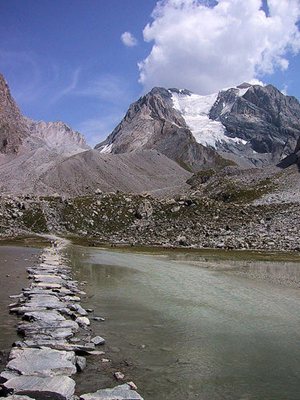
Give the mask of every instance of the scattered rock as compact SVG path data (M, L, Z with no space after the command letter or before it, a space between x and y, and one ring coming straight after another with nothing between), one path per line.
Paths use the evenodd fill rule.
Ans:
M92 320L104 322L105 320L105 318L96 316L92 318L94 319Z
M81 372L85 369L86 365L86 358L82 356L77 356L76 359L76 363L77 369L80 373Z
M85 327L90 325L90 320L86 317L79 317L77 318L76 318L75 322L77 322L80 326Z
M105 344L105 339L99 336L97 336L93 338L92 337L91 342L95 344L96 346Z
M114 373L114 377L118 380L123 380L125 376L122 372L118 371Z

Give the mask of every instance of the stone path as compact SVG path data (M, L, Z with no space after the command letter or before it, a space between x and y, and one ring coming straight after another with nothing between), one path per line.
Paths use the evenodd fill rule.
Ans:
M65 261L62 251L68 242L57 237L52 247L43 249L39 264L28 269L29 278L32 282L28 288L23 289L22 294L11 296L15 302L10 305L10 312L15 313L22 318L18 325L18 332L23 335L23 340L15 343L10 353L8 362L5 369L0 375L0 396L9 399L29 399L74 400L79 398L75 394L75 382L71 377L78 371L82 371L86 364L86 359L82 354L96 351L96 346L104 344L105 340L99 336L92 338L88 329L90 322L87 311L80 304L80 295L86 294L79 288L78 282L72 279L70 270ZM93 393L80 396L82 400L102 399L121 400L144 400L130 385L124 384L111 389L103 389Z

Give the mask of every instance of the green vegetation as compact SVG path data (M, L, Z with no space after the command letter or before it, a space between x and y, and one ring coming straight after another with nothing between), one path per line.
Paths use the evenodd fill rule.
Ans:
M230 181L227 179L224 181L222 189L216 193L213 197L215 199L227 203L248 203L253 201L274 190L274 185L268 177L267 179L261 181L256 185L251 187L247 187L235 182Z
M22 219L25 226L27 228L33 232L42 233L46 233L48 232L47 223L46 219L41 209L37 208L38 209L33 209L25 210Z

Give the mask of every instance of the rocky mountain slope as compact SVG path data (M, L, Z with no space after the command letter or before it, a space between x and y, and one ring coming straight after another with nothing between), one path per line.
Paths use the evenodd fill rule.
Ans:
M107 139L95 147L102 153L112 153L117 154L135 151L142 149L154 149L164 154L189 170L196 170L203 166L208 167L214 165L226 165L227 161L221 157L213 148L207 147L197 141L180 112L173 107L172 92L163 88L155 88L147 94L131 105L124 118ZM190 96L190 92L185 92L184 96Z
M300 136L300 104L296 98L284 95L274 87L270 85L264 87L257 85L250 85L245 83L237 87L225 90L213 95L205 96L194 94L186 90L155 88L150 92L131 105L125 117L105 141L95 147L101 152L120 153L134 151L138 149L156 149L171 158L194 171L211 166L222 166L230 164L229 160L243 167L274 165L278 163L293 151Z
M65 155L71 155L89 149L89 147L86 143L84 137L79 133L74 131L62 122L51 122L47 123L42 121L37 122L23 116L11 95L8 85L0 73L0 153L2 153L1 161L4 162L8 159L2 155L10 156L14 156L34 151L43 147L50 152L51 150L54 154Z
M26 193L40 195L50 195L57 194L71 196L92 193L97 189L104 191L110 191L121 190L131 192L155 191L159 195L161 191L180 191L187 186L185 182L190 177L189 173L173 161L155 151L138 152L134 154L123 155L106 155L90 149L82 135L74 131L62 122L53 122L33 121L23 116L19 110L11 95L7 84L2 76L0 76L0 139L2 144L0 148L0 191L2 195L9 194L18 195Z

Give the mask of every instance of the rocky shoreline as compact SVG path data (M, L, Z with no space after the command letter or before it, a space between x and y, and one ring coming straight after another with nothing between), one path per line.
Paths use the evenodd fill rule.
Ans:
M138 246L188 247L193 248L244 249L300 252L300 242L298 228L300 221L300 203L282 203L256 204L252 202L226 202L193 194L164 199L159 199L146 195L138 195L119 193L103 193L99 191L96 195L63 199L59 196L43 198L31 197L1 197L0 202L0 238L31 235L35 233L44 234L50 233L72 238L92 239L96 244L108 243L112 245L123 244Z
M85 310L80 304L80 296L85 294L80 288L80 283L72 279L70 269L67 265L62 252L69 241L56 238L51 247L44 248L37 265L28 268L28 273L32 283L19 294L10 296L14 301L10 306L10 312L15 313L22 318L18 325L18 332L25 337L22 341L15 342L9 356L9 360L4 371L0 375L0 397L5 397L9 399L33 399L40 400L44 399L73 400L77 399L86 400L97 400L113 398L123 399L142 400L141 396L136 392L136 387L133 382L122 384L111 389L101 389L93 393L83 394L79 396L75 395L75 382L71 376L84 370L88 356L101 356L106 354L96 348L106 342L101 336L92 337L89 327L90 323L88 316L94 310ZM114 375L117 381L124 379L117 370ZM92 316L96 321L101 317Z

